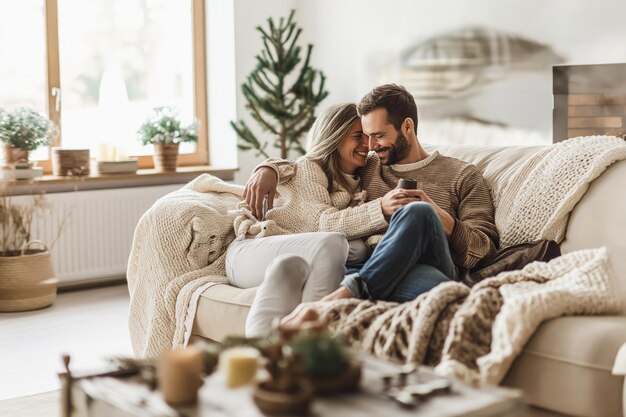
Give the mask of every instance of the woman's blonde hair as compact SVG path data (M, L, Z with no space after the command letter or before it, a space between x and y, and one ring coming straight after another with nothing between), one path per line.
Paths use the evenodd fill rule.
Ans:
M304 156L316 162L322 167L328 178L328 191L333 192L333 183L337 183L350 192L354 191L351 186L342 173L339 163L340 159L339 148L343 140L349 133L355 120L359 119L355 103L336 105L332 106L319 115L308 133L307 146L308 151Z

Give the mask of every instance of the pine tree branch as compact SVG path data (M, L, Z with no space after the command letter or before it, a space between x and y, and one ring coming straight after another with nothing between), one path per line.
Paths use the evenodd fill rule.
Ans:
M274 127L262 117L257 106L253 103L249 103L247 107L248 108L252 111L252 115L257 122L265 129L273 134L278 135L278 133Z
M267 159L270 156L264 151L266 144L262 145L252 133L245 123L246 122L240 121L236 123L231 121L230 123L231 127L235 130L240 140L244 142L244 144L238 144L238 148L245 150L251 149L253 148L257 150L257 155L264 155Z
M299 113L291 124L287 125L286 130L290 131L295 128L298 124L307 118L309 114L309 111L303 111Z

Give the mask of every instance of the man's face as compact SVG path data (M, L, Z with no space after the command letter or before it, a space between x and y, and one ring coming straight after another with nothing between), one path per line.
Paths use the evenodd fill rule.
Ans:
M363 129L363 133L369 137L369 149L377 153L383 165L392 165L400 162L408 156L409 152L409 144L407 138L388 121L387 109L379 108L361 117Z

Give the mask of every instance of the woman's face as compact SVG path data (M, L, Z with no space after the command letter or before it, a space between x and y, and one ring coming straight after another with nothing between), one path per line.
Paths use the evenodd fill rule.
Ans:
M353 174L357 168L365 166L368 152L368 142L367 138L363 133L360 119L354 120L354 122L350 131L347 136L343 138L342 142L339 148L340 160L339 164L342 171L347 174Z

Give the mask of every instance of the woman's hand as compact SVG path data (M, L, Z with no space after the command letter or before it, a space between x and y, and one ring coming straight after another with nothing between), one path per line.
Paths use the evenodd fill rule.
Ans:
M273 209L273 202L276 192L278 181L277 174L272 168L266 167L258 167L252 174L245 187L243 196L252 213L257 219L262 220L264 214L263 209L263 202L266 195L267 197L267 210Z

